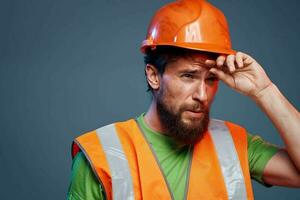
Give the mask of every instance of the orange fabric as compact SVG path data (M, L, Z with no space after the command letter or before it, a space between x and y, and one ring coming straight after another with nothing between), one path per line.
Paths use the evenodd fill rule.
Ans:
M235 146L235 148L239 151L237 151L239 159L243 173L246 187L247 195L248 199L254 199L252 187L249 167L248 155L247 148L248 150L247 138L247 134L245 129L235 124L229 122L225 122L226 125L229 129L233 139Z
M155 157L151 149L140 130L134 119L128 121L115 123L115 127L126 157L128 161L133 182L133 186L135 199L171 199L171 195ZM226 188L213 142L208 131L201 141L195 145L193 153L188 188L187 199L228 199ZM108 199L112 199L111 188L111 179L107 161L98 138L94 130L77 138L76 141L80 144L79 146L85 153L103 183L107 193ZM233 138L234 144L237 151L244 177L248 199L253 199L252 189L248 165L247 142L247 137L246 132L243 128L231 123L225 122L230 131Z
M75 142L84 153L87 158L96 172L95 172L97 176L101 181L104 187L105 192L108 199L112 199L112 191L111 193L112 184L110 176L110 172L108 164L101 143L100 143L96 134L96 131L92 131L87 133L76 138Z
M189 184L188 197L187 199L220 199L224 200L228 198L227 193L219 163L214 147L213 141L208 133L206 133L200 142L194 146L192 165L191 167Z
M131 173L133 180L135 196L135 199L142 199L146 200L159 199L171 199L170 194L168 190L166 182L163 177L162 173L152 153L150 148L143 135L140 131L138 126L135 120L128 120L130 121L115 123L117 132L122 144L124 152L126 153L130 168L131 168Z

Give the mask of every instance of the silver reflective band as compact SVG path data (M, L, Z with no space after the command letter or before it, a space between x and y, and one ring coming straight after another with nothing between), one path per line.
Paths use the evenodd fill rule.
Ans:
M226 125L225 125L223 121L215 120L210 120L209 129L216 151L221 168L225 183L228 195L228 199L238 200L242 200L247 199L246 187L238 156L235 148L233 140Z
M111 124L100 128L96 130L98 137L101 143L107 159L111 174L112 182L112 195L114 200L134 200L133 184L128 162L117 134L115 128L114 124Z

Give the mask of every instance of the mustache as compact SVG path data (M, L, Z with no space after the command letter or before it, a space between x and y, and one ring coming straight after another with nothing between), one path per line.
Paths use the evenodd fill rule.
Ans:
M208 108L208 107L198 103L194 103L196 104L187 105L183 105L180 110L182 111L189 110L187 111L198 112L207 112Z

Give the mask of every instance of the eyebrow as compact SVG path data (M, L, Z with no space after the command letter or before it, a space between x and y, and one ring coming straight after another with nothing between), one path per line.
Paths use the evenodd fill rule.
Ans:
M192 74L196 74L197 72L201 72L201 70L197 69L183 69L179 71L179 74L186 73ZM209 72L208 76L214 77L218 77L216 75L210 72Z
M194 74L198 72L200 72L200 70L196 69L183 69L178 72L180 73L189 73Z

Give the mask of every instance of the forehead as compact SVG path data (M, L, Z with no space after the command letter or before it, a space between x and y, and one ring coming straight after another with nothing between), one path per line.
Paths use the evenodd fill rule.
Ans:
M198 53L194 53L183 57L179 57L172 62L167 65L166 71L173 72L185 70L196 69L200 71L205 71L209 69L205 63L206 60L211 59L215 59L210 56L205 54Z

